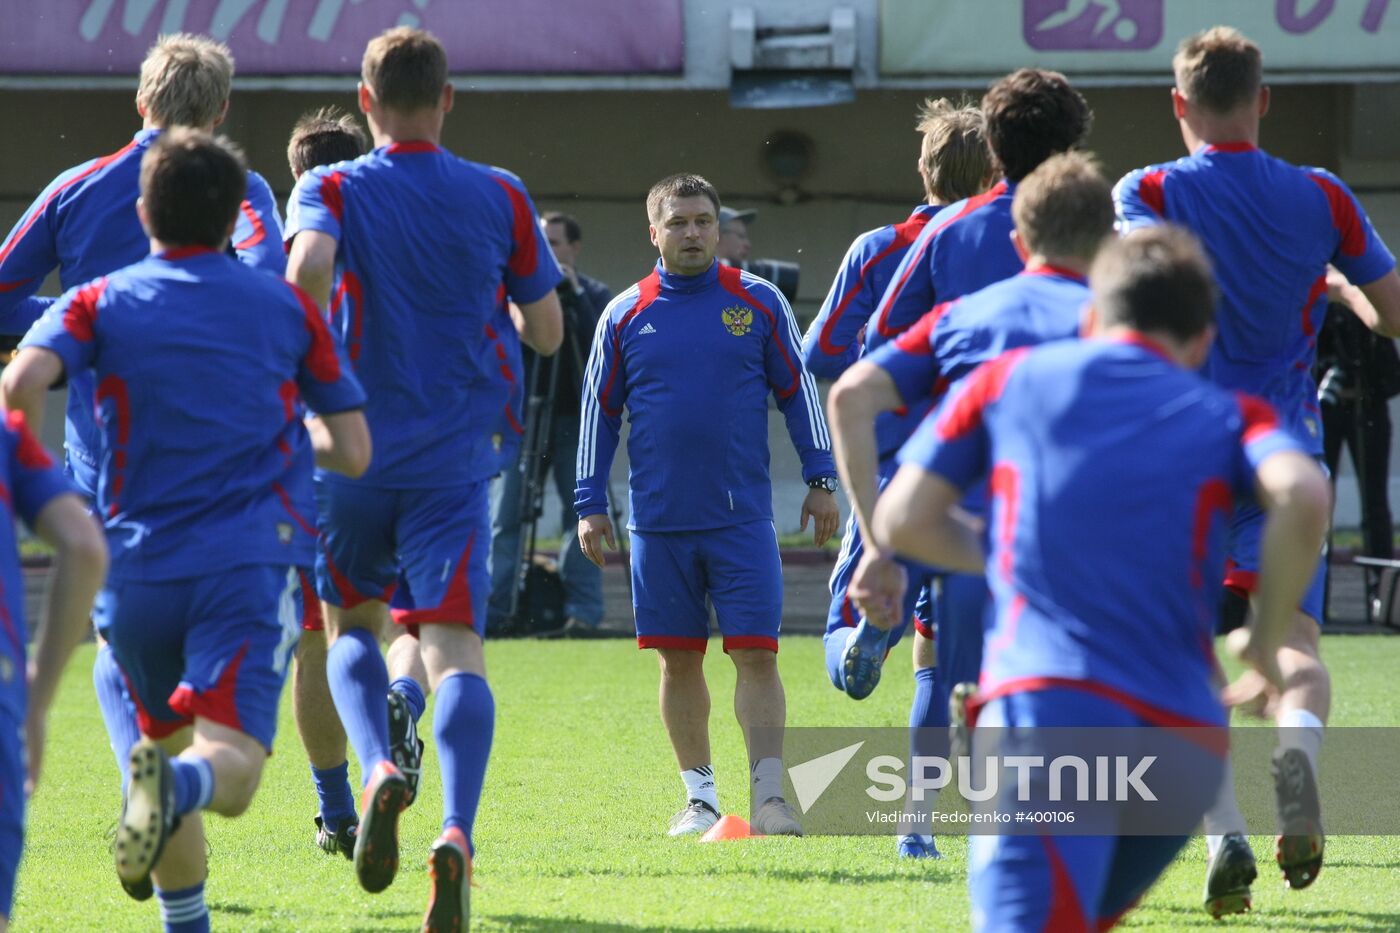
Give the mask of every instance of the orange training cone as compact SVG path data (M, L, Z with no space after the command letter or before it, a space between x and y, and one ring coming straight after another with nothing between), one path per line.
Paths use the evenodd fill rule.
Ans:
M748 822L739 816L731 815L725 815L702 836L701 841L708 842L735 840L750 838L759 835L753 832Z

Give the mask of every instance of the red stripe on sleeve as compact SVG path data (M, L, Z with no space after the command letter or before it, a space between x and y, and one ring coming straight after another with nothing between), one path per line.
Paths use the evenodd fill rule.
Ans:
M337 382L341 377L340 367L332 336L317 306L311 297L294 284L288 282L287 284L298 300L303 311L304 322L311 339L310 346L305 357L309 370L314 378L323 383Z
M1354 201L1344 189L1327 177L1310 173L1309 177L1323 192L1327 199L1333 225L1341 237L1339 250L1345 257L1360 257L1365 251L1367 243L1366 232Z
M320 198L339 224L343 222L344 205L341 187L343 177L340 172L332 172L322 178L320 190Z
M120 150L98 159L86 169L75 175L53 190L49 195L32 213L27 221L0 248L0 265L5 259L43 213L51 202L66 189L106 167L131 151L137 144L135 139ZM11 287L20 283L10 283Z
M1245 443L1250 443L1265 434L1277 429L1279 424L1277 414L1271 405L1262 399L1241 392L1235 394L1244 423L1242 436Z
M966 388L954 398L946 412L940 416L937 426L938 435L945 440L959 439L981 425L984 408L1000 397L1013 368L1022 360L1030 348L1023 347L1009 351L978 368L968 377Z
M932 333L939 320L957 300L936 305L910 328L896 338L895 344L901 352L916 355L929 355L932 350L931 343Z
M260 243L266 238L266 229L260 217L254 209L250 201L245 199L240 206L240 210L251 224L253 231L247 238L232 245L235 250L247 250ZM337 211L336 215L338 222L341 216Z
M107 283L106 278L100 278L79 289L63 314L63 327L73 338L82 342L91 342L94 338L98 303Z
M496 181L507 194L510 200L512 212L512 233L513 247L508 263L509 271L517 277L528 277L536 271L538 256L538 229L535 217L525 196L505 179L497 177Z
M877 318L877 331L887 338L896 336L899 332L889 326L888 321L890 310L917 262L923 261L922 254L932 242L932 238L938 236L941 231L1006 193L1008 184L1003 180L981 194L968 199L958 213L938 225L924 242L921 253L913 258L899 281L890 287L886 293L890 300L881 308Z
M611 337L613 348L613 356L607 377L599 394L600 407L611 417L620 414L620 407L614 408L608 404L608 397L621 365L622 358L621 335L623 328L659 297L660 291L660 280L658 272L653 271L649 276L638 283L638 299L631 309L623 315L613 327Z
M53 461L48 452L35 437L27 424L27 421L22 411L11 411L6 414L6 422L11 432L18 436L17 458L22 466L29 469L47 469L53 467Z
M1160 217L1165 217L1164 181L1166 174L1166 170L1156 170L1144 174L1140 179L1138 185L1138 194L1144 204Z
M836 356L844 353L847 347L839 347L831 342L831 335L852 300L865 286L865 278L870 270L896 251L906 249L912 244L931 218L928 213L917 212L905 221L893 227L894 237L890 244L862 265L856 280L834 308L819 334L819 348L825 355Z

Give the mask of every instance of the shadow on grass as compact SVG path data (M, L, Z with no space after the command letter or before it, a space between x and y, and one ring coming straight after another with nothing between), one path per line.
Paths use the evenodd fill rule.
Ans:
M911 864L907 870L887 869L791 868L757 865L707 865L702 869L706 877L727 876L750 876L767 880L856 884L888 882L907 882L941 884L966 882L963 871L920 870L923 866ZM671 868L630 866L624 869L595 868L583 871L573 867L556 870L545 868L528 873L544 877L568 878L605 877L630 879L676 877L694 878L699 870L690 865Z
M1313 911L1292 908L1285 914L1269 918L1269 911L1259 912L1258 918L1278 928L1305 933L1392 933L1400 928L1400 911L1391 913L1356 911L1342 908L1334 909L1323 907ZM1125 927L1131 929L1134 916L1145 921L1153 919L1160 914L1183 916L1183 924L1198 926L1206 922L1205 914L1198 908L1181 905L1148 905L1129 913Z
M626 933L630 931L658 929L654 924L631 925L632 924L591 921L576 917L542 917L520 914L490 916L489 922L503 925L508 929L525 933L557 933L561 931L589 931L593 933ZM664 928L671 933L716 933L738 933L754 929L741 926L727 927L707 926L703 928L695 928L669 925Z
M219 912L238 915L251 915L257 912L255 908L237 903L233 903L212 901L207 905L210 912Z

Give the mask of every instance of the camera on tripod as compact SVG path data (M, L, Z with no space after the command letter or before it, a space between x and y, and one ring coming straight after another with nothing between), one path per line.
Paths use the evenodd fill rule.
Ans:
M736 267L765 279L779 289L790 304L796 303L800 271L800 267L797 263L765 258L731 263Z

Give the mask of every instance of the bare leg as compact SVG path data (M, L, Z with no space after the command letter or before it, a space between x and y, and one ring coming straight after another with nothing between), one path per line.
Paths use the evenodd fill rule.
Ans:
M736 666L737 674L734 702L735 714L743 730L751 761L758 761L767 758L782 758L782 733L785 722L785 695L778 671L775 653L765 648L731 649L730 656Z
M661 673L659 695L661 716L674 750L679 767L683 771L710 764L711 756L708 728L710 698L703 672L704 653L679 649L657 649Z
M297 649L292 696L296 725L311 766L317 769L335 768L347 760L347 742L345 733L331 696L326 674L327 637L325 631L304 631Z
M421 653L419 639L415 638L406 631L401 630L392 633L387 653L387 662L390 682L404 676L417 682L423 689L425 694L429 693L431 688L429 675Z

